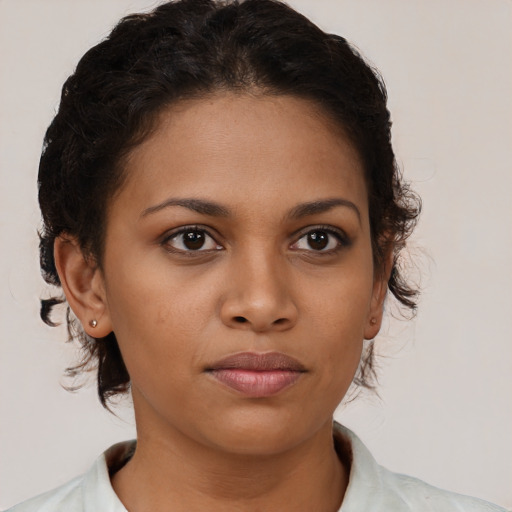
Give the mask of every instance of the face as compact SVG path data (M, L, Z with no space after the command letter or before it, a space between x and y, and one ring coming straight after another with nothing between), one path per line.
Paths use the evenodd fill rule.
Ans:
M208 447L231 452L270 454L301 444L330 422L334 410L346 393L359 363L363 338L372 338L378 332L384 284L374 277L369 226L367 194L359 157L345 136L321 115L313 103L290 97L226 95L179 103L163 114L155 133L131 153L126 164L127 181L112 202L108 215L103 271L101 277L105 309L99 322L113 328L132 381L132 389L139 433L163 437L178 434Z

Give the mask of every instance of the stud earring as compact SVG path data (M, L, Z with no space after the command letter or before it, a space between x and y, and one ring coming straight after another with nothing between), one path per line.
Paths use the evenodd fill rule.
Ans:
M94 319L90 321L89 324L92 328L95 328L97 326L98 322Z
M377 323L377 319L374 317L373 316L370 320L370 324L373 325L375 325Z

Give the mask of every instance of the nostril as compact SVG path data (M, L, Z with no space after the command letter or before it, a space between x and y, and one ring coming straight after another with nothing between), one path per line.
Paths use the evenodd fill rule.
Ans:
M234 317L234 320L239 323L246 323L247 321L247 319L241 316L238 316Z

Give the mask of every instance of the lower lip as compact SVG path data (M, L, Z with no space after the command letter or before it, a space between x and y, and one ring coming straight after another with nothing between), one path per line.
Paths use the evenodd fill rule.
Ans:
M258 371L239 369L219 369L210 372L214 378L232 389L249 397L256 398L261 398L275 395L294 384L301 376L302 372L286 370Z

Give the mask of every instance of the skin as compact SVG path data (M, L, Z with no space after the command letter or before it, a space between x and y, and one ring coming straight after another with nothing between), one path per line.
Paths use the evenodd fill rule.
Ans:
M129 155L126 165L127 180L109 206L105 251L101 269L82 255L74 239L62 237L56 243L56 262L68 301L89 334L98 337L114 331L131 378L139 445L133 458L112 479L116 492L130 512L167 510L170 502L175 510L258 510L338 511L348 482L349 462L338 459L332 443L332 415L350 385L359 362L364 338L371 339L379 332L387 275L373 269L366 186L359 157L347 138L311 103L299 98L225 94L179 103L162 113L155 132ZM298 360L307 369L293 385L270 397L249 398L217 381L204 369L225 356L245 352L281 352ZM220 216L167 202L186 199L213 201L229 213ZM200 250L190 250L176 231L187 226L205 230L205 243ZM342 203L293 217L300 205L334 199ZM312 247L307 234L322 232L327 244L324 248ZM97 319L97 328L90 327L89 320Z

